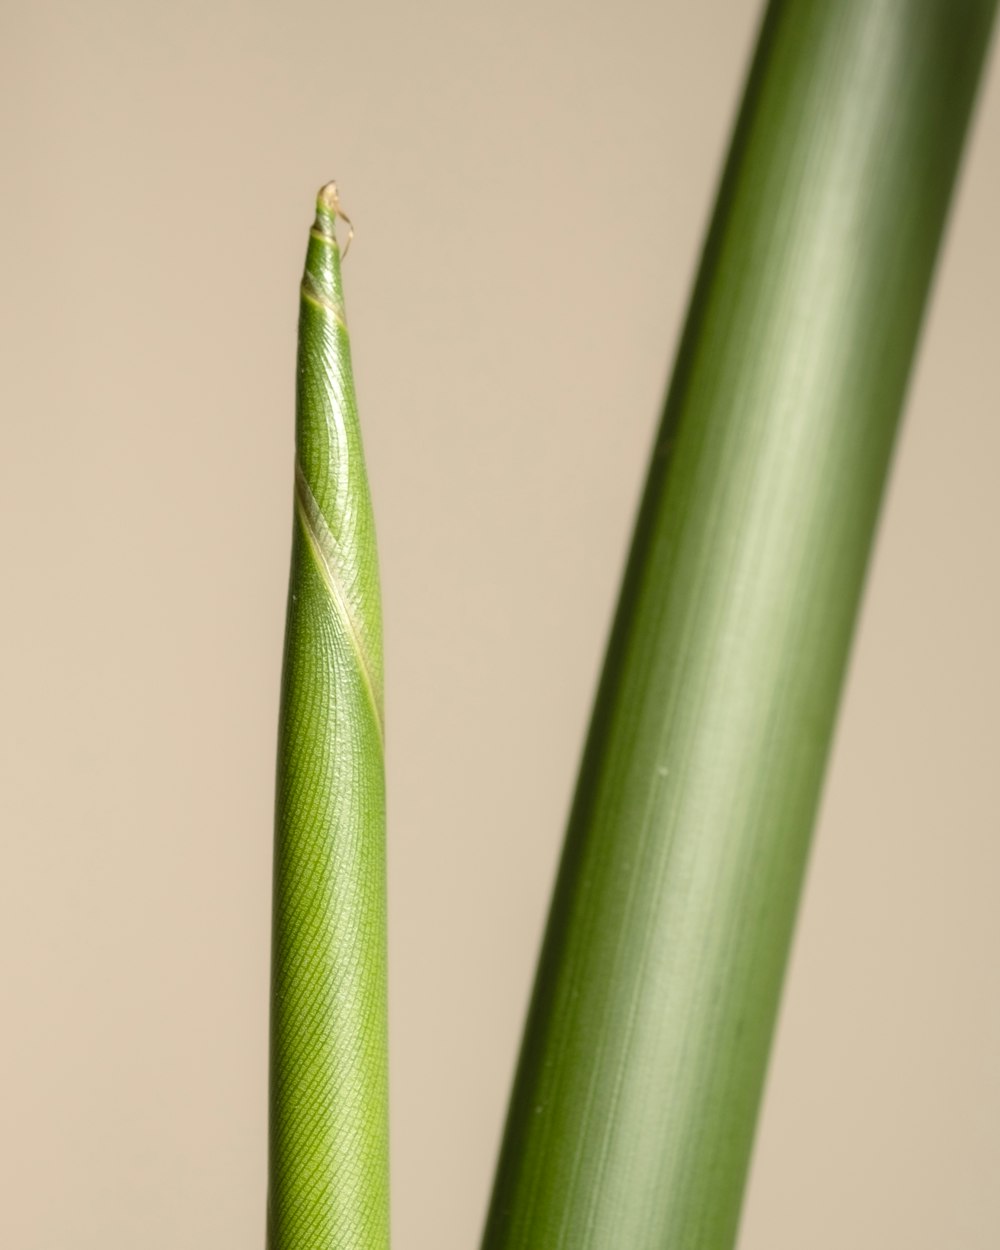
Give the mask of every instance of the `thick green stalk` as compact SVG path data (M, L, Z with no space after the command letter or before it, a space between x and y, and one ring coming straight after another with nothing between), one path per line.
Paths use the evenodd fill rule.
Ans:
M774 0L766 15L730 152L649 474L583 762L532 1001L484 1241L485 1250L721 1250L733 1244L784 966L855 616L907 378L993 13L993 0Z
M269 1250L384 1250L388 1245L385 833L381 616L373 520L358 424L335 226L340 209L332 184L319 193L301 290L297 379L295 507L279 734L274 881L269 1195L267 1228Z

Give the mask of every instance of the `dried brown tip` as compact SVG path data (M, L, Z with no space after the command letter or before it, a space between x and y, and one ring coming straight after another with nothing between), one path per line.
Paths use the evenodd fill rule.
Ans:
M336 183L331 181L323 186L317 194L317 217L319 225L330 237L335 238L335 221L341 219L347 225L347 237L342 250L342 256L346 257L351 242L354 236L354 228L351 220L341 207Z

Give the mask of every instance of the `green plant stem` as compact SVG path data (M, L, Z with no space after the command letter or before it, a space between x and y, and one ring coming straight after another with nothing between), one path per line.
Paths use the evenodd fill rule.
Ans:
M359 432L335 226L340 210L332 183L319 193L301 290L297 379L295 507L279 734L273 917L270 1143L267 1235L270 1250L384 1250L388 1245L385 839L381 617L373 520Z
M774 0L763 23L654 452L582 765L532 1001L483 1244L489 1250L720 1250L733 1244L786 956L848 650L907 379L995 6L987 0Z

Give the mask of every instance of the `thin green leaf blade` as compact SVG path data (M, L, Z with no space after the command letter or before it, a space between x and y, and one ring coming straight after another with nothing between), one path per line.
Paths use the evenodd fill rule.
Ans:
M358 422L335 227L339 208L333 184L320 191L301 290L297 379L295 509L279 733L273 914L271 1084L268 1234L269 1250L381 1250L388 1246L385 840L381 615L373 519Z
M483 1244L485 1250L724 1250L733 1244L781 981L848 650L905 386L995 6L992 0L774 0L762 28L652 461L581 771L531 1006Z

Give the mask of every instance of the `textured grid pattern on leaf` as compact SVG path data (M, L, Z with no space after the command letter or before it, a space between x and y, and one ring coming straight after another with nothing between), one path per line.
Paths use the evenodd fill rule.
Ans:
M324 189L318 200L301 291L296 418L295 507L279 737L275 843L268 1250L381 1250L388 1245L385 851L381 615L373 521L356 408L335 227L336 206Z

